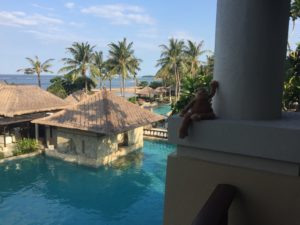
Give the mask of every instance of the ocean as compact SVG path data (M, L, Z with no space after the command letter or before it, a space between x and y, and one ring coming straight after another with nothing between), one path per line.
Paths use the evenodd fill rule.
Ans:
M14 84L21 84L34 85L38 85L37 76L35 75L28 75L22 74L18 75L6 74L0 74L0 81L6 81L7 83ZM41 84L43 89L47 89L50 85L50 80L56 76L58 75L41 75ZM112 80L112 88L116 88L120 87L120 78L116 78ZM138 81L147 81L149 84L152 80L153 82L153 77L147 76L143 77L138 77ZM133 79L129 79L125 82L126 87L132 87L135 85L135 81ZM106 81L105 84L108 89L109 87L109 81Z

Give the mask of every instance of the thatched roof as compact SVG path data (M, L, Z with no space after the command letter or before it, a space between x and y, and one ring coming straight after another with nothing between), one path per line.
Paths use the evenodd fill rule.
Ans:
M154 91L155 94L160 94L167 93L168 92L168 88L164 87L157 87Z
M0 116L11 117L18 115L57 110L65 108L68 104L63 100L48 92L42 89L37 86L25 85L0 85Z
M154 93L154 91L151 87L147 86L142 89L137 91L138 96L139 95L142 95L147 96L155 94Z
M111 92L106 91L104 90L93 95L75 105L71 106L64 110L48 117L39 119L32 121L34 123L59 127L88 131L107 135L120 133L139 127L158 121L163 120L165 117L153 113L147 110L143 109L121 97L117 96Z
M0 86L3 85L7 85L7 82L4 80L0 80Z
M66 101L72 104L72 103L75 104L83 100L88 97L90 96L85 92L86 91L80 90L78 91L77 91L71 94L65 98L65 102Z

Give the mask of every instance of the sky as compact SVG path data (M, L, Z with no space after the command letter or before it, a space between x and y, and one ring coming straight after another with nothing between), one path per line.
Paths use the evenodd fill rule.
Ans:
M55 58L52 69L55 75L63 65L61 59L68 56L65 49L75 42L89 42L97 51L102 50L106 59L108 55L108 43L119 41L126 37L128 41L132 41L136 56L142 60L139 76L155 74L157 70L156 63L160 56L160 44L167 44L169 38L187 39L197 42L204 41L203 49L213 52L214 48L216 10L217 0L121 0L87 0L75 1L53 0L49 1L41 0L0 0L0 74L16 74L16 70L28 66L25 57L33 57L37 55L43 61L50 58ZM290 44L293 48L300 39L300 25L297 21L294 30L290 29Z

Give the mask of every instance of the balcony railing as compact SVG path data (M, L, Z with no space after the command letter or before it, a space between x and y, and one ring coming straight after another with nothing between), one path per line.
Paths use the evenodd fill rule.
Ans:
M209 198L203 207L199 212L193 222L192 225L227 225L228 223L228 211L231 204L237 191L236 187L226 184L218 184Z

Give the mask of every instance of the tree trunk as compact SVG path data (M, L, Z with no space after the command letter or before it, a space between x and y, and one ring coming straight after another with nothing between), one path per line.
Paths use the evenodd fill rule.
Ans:
M123 96L122 89L123 85L122 87L122 76L120 74L120 96Z
M174 67L175 81L175 102L177 102L178 98L178 78L177 73L176 66Z
M122 83L123 91L123 95L121 96L125 97L125 80L123 76L122 78Z
M111 92L111 79L109 79L110 90Z
M38 80L38 84L41 89L41 84L40 73L37 73Z
M88 89L87 81L87 77L85 76L84 75L85 85L85 93L87 93Z
M102 87L102 81L100 77L99 82L99 88L101 91Z

